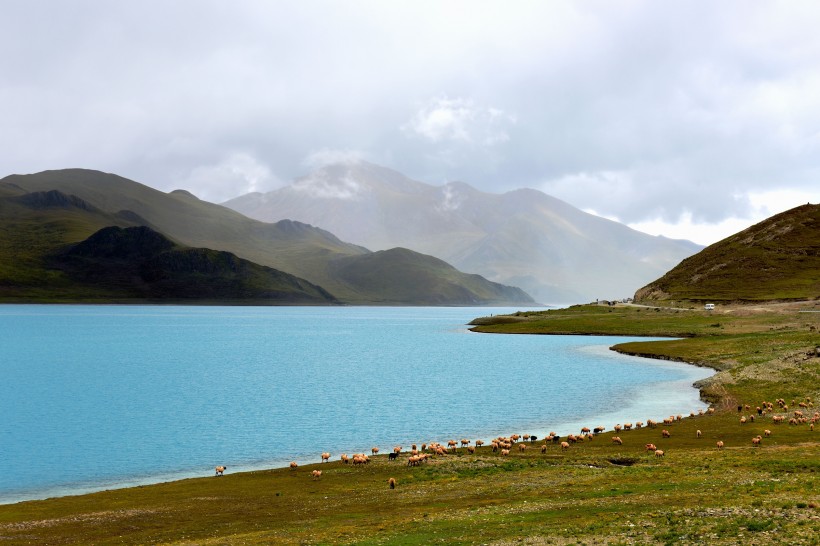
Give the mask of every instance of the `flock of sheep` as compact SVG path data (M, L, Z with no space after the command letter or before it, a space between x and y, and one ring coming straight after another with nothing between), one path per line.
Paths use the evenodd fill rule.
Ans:
M762 402L753 413L741 415L739 421L741 426L771 414L771 422L776 425L786 422L792 425L808 424L810 430L814 431L814 424L820 421L820 412L815 411L810 418L803 413L813 406L811 398L807 397L796 405L793 399L791 406L798 405L801 409L789 412L789 407L783 399L779 399L774 402ZM433 456L445 456L456 452L459 446L468 453L474 454L476 449L486 445L483 440L460 439L460 441L449 440L446 447L438 442L424 443L420 445L412 444L407 461L408 466L418 466ZM541 453L547 453L549 445L560 445L561 451L569 450L572 444L591 441L605 431L604 427L589 428L584 426L579 435L569 434L563 440L554 432L550 432L540 447ZM538 440L538 436L513 434L506 437L498 437L490 441L488 447L502 456L509 456L514 445L522 453ZM684 418L682 414L663 419L662 423L650 419L645 422L617 424L614 428L615 435L611 439L613 444L620 445L624 443L620 435L621 431L627 431L644 427L655 428L662 424L666 427ZM350 456L344 453L340 457L340 461L345 464L362 465L370 464L370 457L364 453L357 453ZM646 451L654 452L655 457L665 457L665 452L653 443L648 443L643 446ZM751 440L753 446L760 446L764 437L771 437L771 430L765 429L763 435L754 436ZM388 455L388 460L396 460L403 452L403 446L395 446ZM751 412L751 407L747 404L738 406L738 413ZM321 462L328 462L332 456L328 451L320 455ZM671 438L671 432L666 428L662 428L661 435L662 439ZM215 468L217 476L222 476L227 466L220 465ZM319 479L323 472L317 469L311 472L312 479ZM388 481L388 486L392 489L396 488L397 481L391 477ZM719 450L724 448L725 442L719 439L716 445ZM371 450L371 455L376 456L381 450L374 446ZM295 461L290 463L291 470L299 467ZM696 430L696 437L700 439L703 435L701 430ZM709 408L706 413L714 413L714 408ZM704 411L700 410L696 415L704 415ZM696 413L692 412L689 417L695 417Z

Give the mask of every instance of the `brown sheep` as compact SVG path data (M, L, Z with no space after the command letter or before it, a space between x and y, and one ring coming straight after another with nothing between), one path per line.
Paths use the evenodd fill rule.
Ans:
M523 452L527 449L527 445L522 443L523 444L519 444L519 449L522 453Z
M380 450L378 447L372 447L371 450L372 455L374 455L374 456L378 454Z
M393 452L398 454L399 453L402 451L402 446L396 446L393 448Z
M299 466L298 465L295 461L292 461L289 466L290 466L291 469L295 469Z
M724 442L722 441L718 441L716 445L719 450L722 450L724 446Z
M657 448L654 443L649 443L645 445L645 450L648 451L653 451L653 452L657 450Z
M671 433L667 430L663 429L665 430L662 430L662 436L663 438L667 438L671 437Z
M770 437L771 435L771 431L769 429L765 429L767 430L764 430L764 436L766 437Z
M325 452L321 454L321 459L323 463L329 461L331 454L327 452Z
M655 457L664 457L665 454L663 450L656 450L655 453Z
M475 442L475 446L480 447L484 445L484 441L482 440L476 440Z
M388 485L390 489L395 489L396 485L396 481L395 478L391 477L388 480Z
M627 431L631 430L633 426L632 423L625 423L623 426L624 430Z
M461 447L464 447L470 444L471 442L471 440L467 439L461 439L460 441Z
M762 437L759 435L756 437L752 438L752 443L754 447L760 446L762 441Z
M702 436L702 432L699 428L696 432L696 436L697 438L701 438Z
M546 443L541 446L541 453L543 454L547 452L547 445Z
M317 479L321 477L322 473L322 471L320 470L314 470L313 469L312 474L313 479Z
M503 456L507 456L510 454L510 450L508 449L502 449L501 451L501 455Z
M613 436L612 438L612 442L618 445L622 445L623 443L622 439L618 436Z
M565 451L569 449L570 445L568 442L564 441L562 442L561 443L561 447L563 451Z
M476 449L475 446L468 446L467 449L468 453L473 454L474 454Z
M223 465L221 465L215 467L216 476L220 476L224 475L224 471L225 471L227 467Z
M340 456L340 460L345 464L349 464L349 457L345 454L344 453Z

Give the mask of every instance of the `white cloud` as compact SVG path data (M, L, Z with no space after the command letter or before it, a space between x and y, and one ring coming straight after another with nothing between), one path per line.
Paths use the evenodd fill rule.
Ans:
M363 195L365 189L349 172L337 177L325 170L321 169L313 172L307 176L295 181L290 187L295 191L305 193L312 197L316 198L346 200L359 200Z
M201 199L219 203L246 193L255 192L267 192L282 184L272 173L269 168L247 153L241 152L235 152L216 164L198 166L193 169L188 176L178 182L178 188L187 190L196 195Z
M365 154L358 150L322 148L311 152L302 160L302 164L311 169L317 169L325 166L339 163L344 164L355 164L365 159Z
M453 99L444 96L433 98L419 108L411 120L401 126L401 130L408 135L421 137L433 143L450 142L490 146L505 142L510 139L505 127L515 123L515 117L498 108L478 106L470 99L460 97Z

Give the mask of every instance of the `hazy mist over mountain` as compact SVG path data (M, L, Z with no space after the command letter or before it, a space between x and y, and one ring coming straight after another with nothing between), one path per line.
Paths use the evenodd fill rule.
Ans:
M250 193L229 201L225 205L250 217L269 222L288 219L305 222L330 231L342 239L375 250L404 247L443 259L463 271L480 274L494 281L519 286L540 302L573 302L629 296L639 287L656 278L702 248L694 243L647 235L615 222L586 213L537 190L522 189L500 194L481 192L465 183L455 182L435 186L413 180L395 171L362 161L333 164L320 168L284 187L267 193Z

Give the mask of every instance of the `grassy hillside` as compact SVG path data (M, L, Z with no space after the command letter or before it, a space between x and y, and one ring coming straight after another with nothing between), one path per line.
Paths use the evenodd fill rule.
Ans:
M333 265L336 276L358 292L380 298L382 303L412 301L427 305L437 305L459 302L472 305L482 305L490 303L534 303L532 299L520 289L491 282L478 275L471 275L460 272L442 260L399 248L336 261Z
M9 544L427 544L646 544L813 545L820 534L820 427L813 431L807 422L774 424L773 416L793 417L795 409L812 418L820 398L820 359L815 354L820 302L799 304L725 308L717 313L653 308L586 306L481 319L481 331L553 334L567 331L658 335L683 334L694 337L620 347L664 358L687 358L723 370L707 382L715 413L674 415L671 424L620 431L621 445L612 442L612 431L570 445L569 449L538 439L522 451L515 445L507 457L484 446L472 454L463 447L415 466L408 466L407 445L397 461L379 455L368 465L343 464L335 452L332 462L304 467L232 474L215 478L212 469L203 469L203 478L93 494L0 506L0 536ZM512 396L531 396L534 419L543 411L545 393L531 393L512 382L499 388L498 404ZM416 405L407 417L422 419L429 408ZM775 407L761 416L755 409L767 400ZM648 442L665 451L663 458L644 448ZM422 438L419 443L435 440L446 444L448 438ZM395 490L387 486L389 476L398 481ZM369 446L351 446L351 452L369 450ZM775 402L781 398L790 406L787 410ZM595 396L595 385L589 385L589 396ZM750 440L762 436L759 447ZM323 470L315 479L312 470Z
M334 297L322 289L294 276L241 259L228 252L180 247L147 226L121 228L113 226L104 228L83 241L50 256L47 262L50 268L61 271L72 281L70 290L64 289L59 293L62 299L78 298L77 291L86 300L91 293L109 300L188 301L221 301L263 304L327 304L338 303Z
M13 271L0 272L0 298L5 285L5 297L38 298L38 288L50 280L63 280L61 276L42 271L42 255L53 246L79 242L103 227L113 225L122 227L146 225L186 247L205 248L229 252L241 258L303 278L348 303L378 303L386 301L405 304L419 304L406 289L409 275L391 265L391 255L372 255L367 249L343 242L330 233L306 224L285 220L272 224L252 220L224 207L199 200L188 192L176 191L167 194L115 175L82 169L69 169L26 175L13 175L0 180L0 255ZM369 287L353 280L338 278L335 262L344 258L346 266L362 270L362 266L351 266L356 258L367 258L367 263L381 271L379 290L372 293ZM469 288L461 293L450 290L436 291L448 283L437 280L418 292L428 295L424 302L436 301L453 305L474 303ZM414 252L407 262L426 262L427 258ZM532 302L524 293L507 290L505 296L515 293L521 294L517 302ZM18 280L27 277L26 291L20 292ZM410 284L420 287L424 280L411 280ZM450 276L449 267L440 269L442 275ZM49 195L61 195L59 199L43 197ZM425 264L417 269L430 271Z
M759 301L820 298L820 205L806 204L777 215L719 242L684 260L661 278L638 290L635 296L636 300L747 301Z

